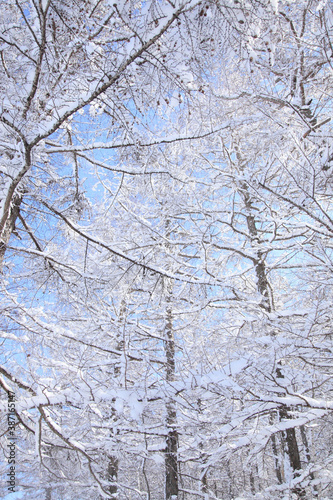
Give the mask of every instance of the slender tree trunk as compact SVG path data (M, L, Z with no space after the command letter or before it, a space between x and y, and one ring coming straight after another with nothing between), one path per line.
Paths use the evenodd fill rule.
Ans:
M263 299L260 306L268 312L271 312L274 308L274 303L272 291L267 277L265 261L265 255L261 250L257 250L257 255L254 259L254 265L257 278L257 288ZM285 444L285 448L293 474L293 479L298 477L302 468L301 463L299 449L296 436L296 432L294 428L289 428L281 434ZM247 213L247 225L252 244L256 246L260 243L255 219L253 215L253 210L251 198L246 183L242 183L243 196ZM290 409L284 405L279 411L279 416L282 421L290 418ZM306 494L302 487L298 486L291 491L296 495L298 499L304 499ZM275 470L279 484L282 482L282 476L277 459L275 461ZM277 451L275 438L272 442L274 456ZM276 372L279 379L284 377L279 367Z
M166 403L166 425L167 429L165 459L165 500L177 500L179 489L178 478L178 442L177 419L177 411L174 399L171 396ZM175 344L172 319L172 308L171 304L172 296L172 284L168 282L166 300L167 304L166 313L165 342L166 366L166 379L167 383L172 383L175 379Z
M18 215L19 215L20 205L22 201L22 197L18 194L14 196L12 205L9 209L9 213L3 229L1 232L0 247L0 272L4 271L3 270L3 263L6 250L9 241L12 234L15 230L15 226Z
M107 456L108 461L106 471L104 475L105 480L108 481L109 484L106 489L110 495L111 500L119 500L118 493L118 485L117 485L119 469L119 460L117 456L112 454ZM126 304L125 300L122 300L119 314L118 329L118 338L116 346L116 351L124 351L125 347L124 335L126 316ZM115 363L112 376L115 380L120 378L122 375L121 370L122 372L121 363ZM113 399L111 405L111 418L116 420L117 418L115 406L115 399ZM120 385L123 383L120 381Z
M274 433L271 437L271 441L273 454L274 458L274 465L275 473L277 478L278 484L282 484L283 483L283 479L281 467L281 461L276 438L275 434ZM270 422L272 423L273 421L272 414L271 417Z
M168 430L167 434L166 443L165 470L166 474L165 483L165 496L166 500L176 500L178 497L178 461L177 457L178 445L178 434L175 427L176 417L176 412L173 404L167 403L167 426Z
M251 469L249 478L251 490L251 492L254 496L256 492L255 484L255 481L253 472Z
M301 437L304 448L305 455L308 465L311 461L310 449L309 446L305 428L303 424L300 428ZM318 488L315 484L313 487L312 485L312 493L314 498L318 498L319 495ZM310 479L312 480L316 479L313 473L310 473Z
M283 439L286 446L286 450L289 460L291 468L293 472L293 479L297 478L300 474L302 468L300 456L299 449L297 441L295 429L291 427L282 433ZM306 498L306 494L304 489L300 486L297 486L291 490L296 495L298 499L302 499ZM285 420L290 419L290 409L285 406L280 409L279 414L281 420Z
M108 464L107 469L106 480L111 484L106 488L110 495L111 499L112 500L117 500L118 498L117 492L118 490L117 483L119 462L117 457L115 456L108 456Z
M302 467L299 449L296 434L295 428L290 428L282 432L283 447L288 457L292 472L293 472L293 479L299 477ZM290 414L292 410L287 406L282 406L279 411L279 419L285 421L291 418ZM306 492L301 486L297 486L291 490L296 496L296 498L301 500L306 498ZM283 374L279 366L276 371L277 375L277 378L282 379L284 378Z
M201 451L200 456L200 462L202 469L203 467L203 472L200 477L200 489L201 493L206 494L208 493L208 485L207 472L207 468L205 467L206 461L205 454L203 450L203 443L201 440L198 446ZM197 406L200 414L202 413L202 405L200 397L197 402Z

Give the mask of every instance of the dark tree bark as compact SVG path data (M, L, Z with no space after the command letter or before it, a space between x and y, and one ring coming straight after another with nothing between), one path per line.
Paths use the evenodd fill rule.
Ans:
M108 459L108 465L107 469L106 480L111 484L105 489L109 492L111 500L116 500L118 499L117 490L118 492L117 482L118 476L119 462L116 456L109 456Z
M175 402L171 396L166 403L166 423L167 431L165 457L165 500L174 500L178 498L179 487L178 474L178 455L177 457L178 447L177 414ZM172 315L171 298L172 294L170 282L167 292L167 306L166 317L165 340L166 368L166 381L172 383L175 379L175 344L172 320Z

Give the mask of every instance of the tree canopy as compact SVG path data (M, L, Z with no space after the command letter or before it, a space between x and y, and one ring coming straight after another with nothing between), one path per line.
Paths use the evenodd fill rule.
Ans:
M299 0L150 0L146 2L96 0L3 0L0 16L0 288L1 325L0 363L2 475L1 497L18 490L24 499L128 499L156 500L329 499L333 497L332 386L333 153L331 117L332 113L333 7L331 1Z

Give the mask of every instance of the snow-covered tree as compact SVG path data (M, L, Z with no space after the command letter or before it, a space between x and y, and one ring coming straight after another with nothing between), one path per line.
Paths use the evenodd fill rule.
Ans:
M331 3L308 1L187 1L183 2L37 1L6 0L0 15L1 157L1 352L0 383L3 393L2 446L6 455L6 392L16 393L19 485L27 498L136 498L140 499L330 498L332 465L331 425L331 281L332 277L331 138L331 75L333 14Z

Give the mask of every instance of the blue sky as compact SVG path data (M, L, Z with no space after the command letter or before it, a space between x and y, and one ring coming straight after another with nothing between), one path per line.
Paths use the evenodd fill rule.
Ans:
M3 500L11 500L22 499L24 495L24 492L20 491L16 492L12 493L10 493L4 497L3 496Z

